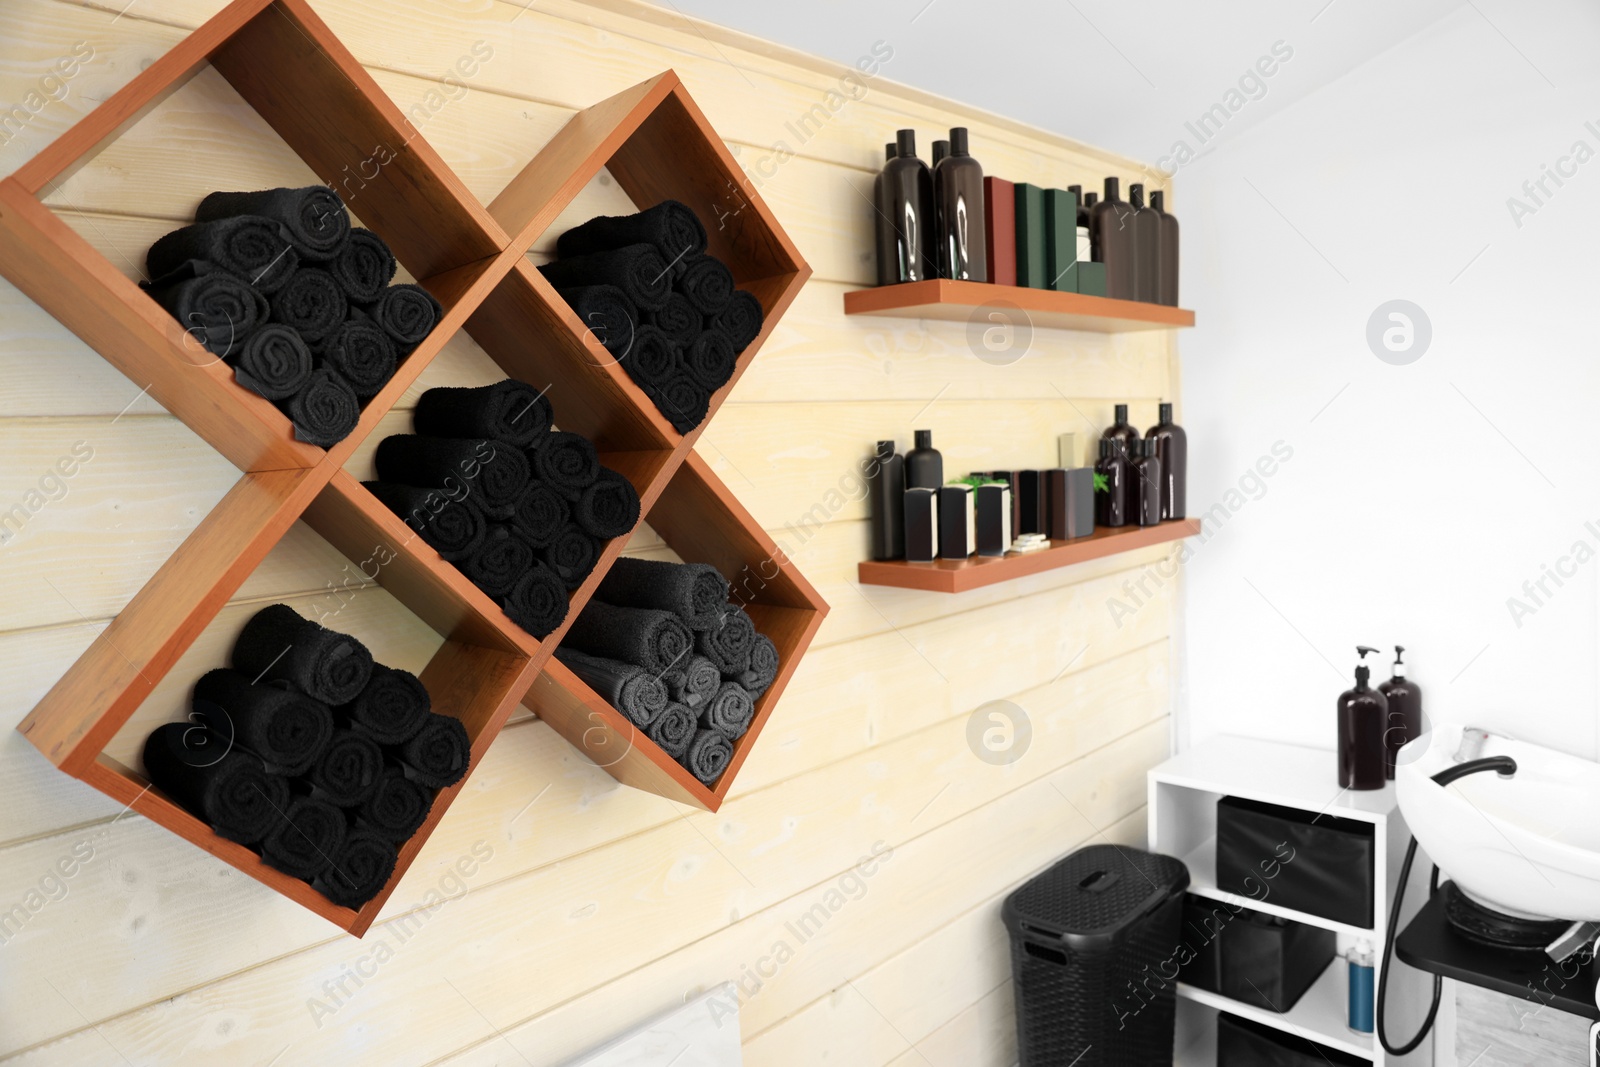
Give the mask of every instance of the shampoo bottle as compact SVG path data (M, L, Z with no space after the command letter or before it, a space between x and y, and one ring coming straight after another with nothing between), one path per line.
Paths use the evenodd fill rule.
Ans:
M1179 223L1175 216L1165 211L1163 192L1158 190L1150 193L1150 206L1158 215L1160 226L1160 266L1157 302L1169 306L1179 306L1178 270L1179 266Z
M951 128L947 156L935 162L934 185L940 236L940 260L941 276L950 279L983 282L988 280L986 254L987 237L985 220L983 171L980 163L968 153L968 130L963 127Z
M1374 1028L1374 950L1371 942L1363 939L1357 941L1347 955L1347 1027L1357 1034L1370 1035Z
M1119 178L1108 176L1105 180L1105 196L1090 209L1090 224L1093 259L1106 265L1106 294L1109 298L1132 300L1137 299L1135 247L1131 222L1132 208L1119 198Z
M893 440L880 440L877 444L869 475L869 494L871 513L871 555L874 560L896 560L904 557L904 481L903 458L895 452Z
M1406 677L1406 667L1402 660L1404 648L1397 645L1391 678L1377 687L1387 701L1386 756L1386 778L1394 780L1396 755L1402 746L1421 735L1423 729L1422 690L1417 684Z
M877 285L894 284L901 280L898 275L897 255L893 217L883 210L885 177L884 171L880 171L874 181L874 215L877 261ZM896 158L898 151L896 143L886 143L885 148L885 164Z
M1161 517L1162 521L1186 517L1186 479L1187 445L1185 431L1173 422L1173 405L1166 401L1158 405L1159 423L1146 432L1146 439L1155 445L1157 455L1161 462L1162 489L1161 500Z
M1161 521L1160 504L1163 479L1161 461L1157 456L1154 441L1139 440L1134 443L1134 456L1132 464L1132 479L1136 490L1137 510L1132 517L1140 526L1153 526Z
M1130 475L1126 455L1119 441L1102 437L1099 444L1099 457L1094 469L1097 484L1095 493L1096 511L1096 526L1121 527L1129 522L1126 507L1128 486Z
M1383 694L1369 685L1370 672L1364 657L1379 650L1365 646L1357 646L1359 661L1355 672L1356 686L1340 695L1337 701L1339 786L1353 790L1371 790L1384 788L1386 756L1385 735L1388 718L1387 702Z
M932 172L916 155L914 130L897 130L897 152L895 158L886 163L883 171L878 210L891 221L894 250L892 262L895 283L921 281L936 277L938 257Z
M905 456L904 469L905 484L907 489L922 488L938 491L944 483L941 453L933 448L931 430L915 430L914 437L916 447Z
M1141 439L1140 433L1128 421L1129 405L1117 403L1114 407L1114 423L1102 432L1102 438L1121 441L1127 454L1131 456L1134 442Z
M1145 205L1143 183L1133 183L1129 189L1129 203L1131 207L1129 222L1134 247L1135 293L1134 298L1143 302L1154 303L1158 301L1160 270L1160 216L1151 208Z

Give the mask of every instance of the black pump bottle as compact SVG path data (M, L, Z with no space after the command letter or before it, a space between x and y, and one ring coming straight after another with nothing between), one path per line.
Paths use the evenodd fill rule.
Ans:
M1387 700L1386 733L1386 777L1392 781L1395 776L1395 767L1397 751L1408 742L1420 736L1423 730L1422 688L1406 677L1406 665L1402 662L1403 646L1396 645L1392 677L1377 688Z
M1371 790L1384 788L1386 759L1385 732L1388 723L1388 705L1384 694L1369 686L1370 671L1364 657L1379 650L1365 646L1356 646L1360 660L1355 671L1356 686L1340 695L1337 701L1339 786L1353 790Z

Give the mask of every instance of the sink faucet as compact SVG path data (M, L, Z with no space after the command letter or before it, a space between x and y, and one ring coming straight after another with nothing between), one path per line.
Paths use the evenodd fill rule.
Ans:
M1458 748L1452 758L1454 763L1463 763L1480 758L1484 746L1491 736L1489 732L1480 728L1472 727L1464 727L1462 733Z

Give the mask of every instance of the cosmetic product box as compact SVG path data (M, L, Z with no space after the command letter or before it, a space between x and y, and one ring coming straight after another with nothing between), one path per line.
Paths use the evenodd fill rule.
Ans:
M1058 435L1058 467L1068 469L1082 466L1078 441L1078 435L1074 433L1063 433Z
M1073 291L1084 295L1107 296L1105 264L1098 262L1086 261L1079 259L1068 270L1067 275L1071 280L1071 289L1063 286L1062 291Z
M1076 292L1075 279L1071 276L1071 268L1076 264L1078 197L1063 189L1044 189L1047 287L1055 291Z
M1014 536L1031 533L1046 533L1044 521L1044 488L1042 472L1038 470L1019 470L1015 473L1014 492L1018 495L1017 522L1013 530Z
M939 558L961 560L966 559L976 551L976 543L973 490L969 485L947 485L940 488L938 508L939 532Z
M1093 469L1080 467L1071 469L1052 469L1041 472L1043 483L1044 532L1053 540L1067 540L1090 535L1094 530L1094 496Z
M1375 888L1374 831L1372 823L1324 815L1312 815L1298 810L1234 797L1223 797L1217 801L1216 867L1218 888L1250 899L1270 899L1274 905L1358 927L1371 928Z
M986 557L1003 557L1011 547L1013 502L1010 486L1003 484L990 484L977 487L974 492L975 502L976 548L978 555Z
M1048 273L1048 243L1046 221L1045 192L1042 188L1024 183L1016 183L1014 187L1014 227L1016 250L1016 284L1023 287L1048 288L1050 280Z
M939 553L939 533L937 492L930 488L914 488L905 490L904 499L905 543L905 558L909 561L927 562L936 559Z
M989 283L1017 286L1017 259L1015 193L1013 182L993 177L984 177L987 268Z

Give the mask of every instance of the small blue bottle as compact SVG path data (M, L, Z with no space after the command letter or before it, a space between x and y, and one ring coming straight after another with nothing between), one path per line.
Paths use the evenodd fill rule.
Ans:
M1374 952L1371 943L1360 939L1348 953L1348 1011L1347 1024L1350 1030L1359 1034L1370 1035L1374 1028Z

